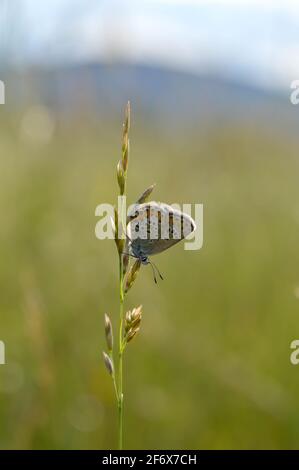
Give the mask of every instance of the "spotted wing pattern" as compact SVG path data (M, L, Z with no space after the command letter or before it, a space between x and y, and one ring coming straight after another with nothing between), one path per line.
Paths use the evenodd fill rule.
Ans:
M135 206L130 212L128 216L129 221L128 226L128 230L131 241L131 251L137 256L148 256L162 252L179 242L195 230L195 223L190 216L163 203L151 202Z

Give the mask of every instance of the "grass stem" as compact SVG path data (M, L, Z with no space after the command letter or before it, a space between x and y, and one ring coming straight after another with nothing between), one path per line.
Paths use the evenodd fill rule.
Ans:
M123 322L124 298L123 275L123 256L120 252L119 257L119 271L120 293L120 305L119 328L119 348L118 381L118 412L119 420L118 418L119 434L118 432L119 437L118 442L119 446L119 450L122 450L123 446L123 392Z

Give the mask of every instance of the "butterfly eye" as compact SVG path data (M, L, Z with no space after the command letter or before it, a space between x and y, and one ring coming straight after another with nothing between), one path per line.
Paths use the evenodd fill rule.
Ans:
M136 224L135 228L135 232L139 232L139 224Z

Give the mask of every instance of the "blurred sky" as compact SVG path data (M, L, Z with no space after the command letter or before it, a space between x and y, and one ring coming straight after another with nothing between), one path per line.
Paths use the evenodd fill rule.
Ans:
M299 2L295 0L88 0L0 0L0 46L2 61L20 65L37 61L45 64L85 61L120 60L175 67L198 73L213 72L264 87L289 89L291 80L299 78Z

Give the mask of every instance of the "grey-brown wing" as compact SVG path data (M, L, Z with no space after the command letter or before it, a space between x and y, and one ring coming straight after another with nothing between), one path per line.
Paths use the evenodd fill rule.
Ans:
M176 244L195 229L195 223L189 216L177 210L172 209L172 207L162 203L151 202L136 206L137 214L133 215L129 224L136 236L137 232L139 236L133 237L132 246L132 250L136 256L144 255L147 256L157 254L162 252Z
M132 241L132 249L135 254L139 253L146 256L149 256L160 253L166 250L180 241L182 239L149 239L147 240L138 238Z

